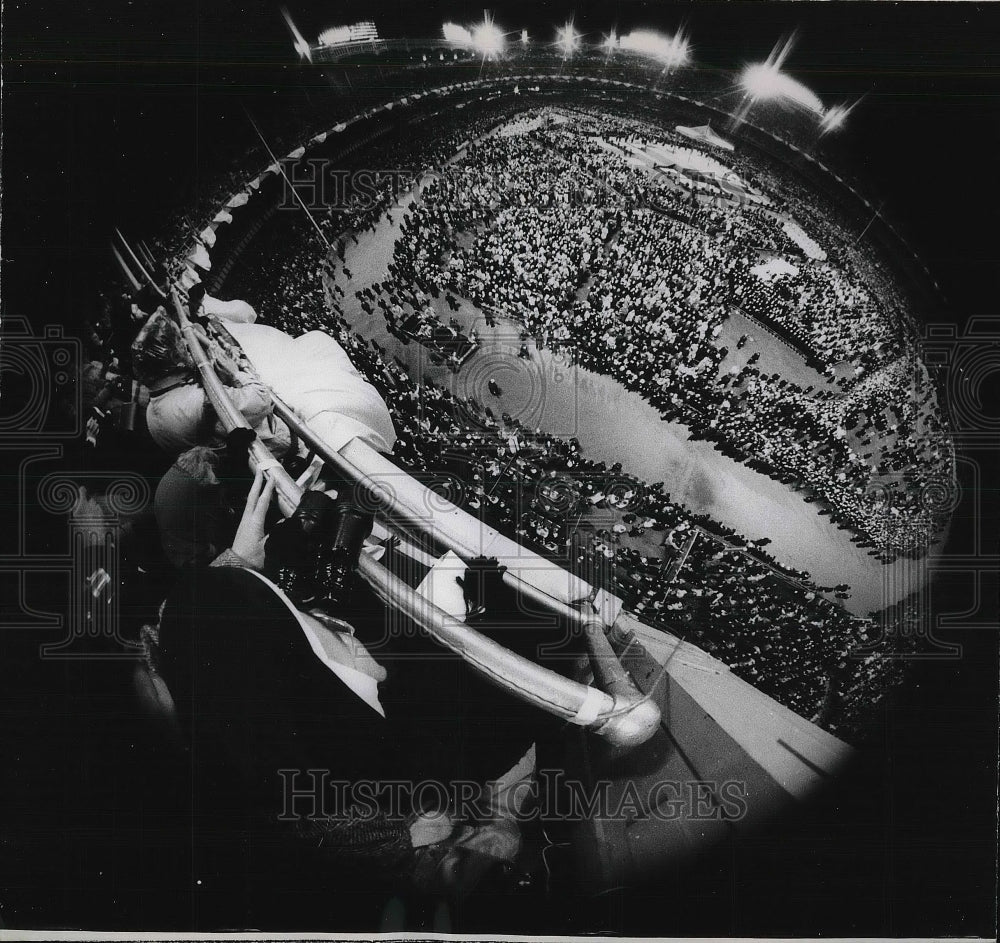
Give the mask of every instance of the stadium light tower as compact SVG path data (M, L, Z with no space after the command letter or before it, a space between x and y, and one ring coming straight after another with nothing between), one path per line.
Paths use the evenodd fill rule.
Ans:
M576 50L579 46L580 40L580 36L576 31L572 19L563 26L557 29L556 44L563 52L564 57L570 57Z
M442 27L443 38L449 43L479 52L485 58L501 55L505 51L506 41L505 33L494 23L489 14L485 14L482 22L470 28L465 27L451 22L445 22Z

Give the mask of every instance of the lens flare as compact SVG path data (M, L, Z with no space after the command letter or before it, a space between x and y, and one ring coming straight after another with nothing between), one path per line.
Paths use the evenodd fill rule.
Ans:
M820 122L820 134L823 135L842 129L846 123L846 119L857 103L849 105L836 105L829 107Z
M473 28L471 35L472 44L475 49L484 55L499 55L504 51L505 43L505 37L503 31L497 27L487 15L482 23Z
M669 67L675 67L686 64L689 60L689 44L686 38L680 33L672 37L649 30L636 30L620 38L619 48L649 56Z
M443 36L446 41L465 46L472 46L472 34L468 29L451 22L447 22L443 24L442 30Z
M580 44L580 36L576 31L573 22L569 21L564 26L557 28L556 41L556 46L560 48L564 56L570 56L577 50Z

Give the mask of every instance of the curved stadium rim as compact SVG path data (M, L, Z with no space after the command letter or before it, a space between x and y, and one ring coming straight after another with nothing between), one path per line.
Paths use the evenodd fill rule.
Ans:
M782 148L811 163L824 175L850 194L868 213L878 213L880 223L919 268L929 284L940 294L940 289L932 274L896 226L885 217L884 208L877 209L870 198L859 191L865 186L859 179L847 179L847 171L834 169L790 139L778 134L775 130L749 120L708 101L655 85L662 74L658 70L649 79L654 84L627 83L633 87L659 97L666 96L711 113L717 120L734 121L769 139ZM408 54L425 51L454 53L466 48L442 38L428 37L397 37L386 39L348 43L336 46L315 46L310 49L314 65L344 65L346 60L369 53L379 57L386 53L400 52ZM537 57L540 65L545 56L559 65L559 73L523 75L519 78L573 78L618 84L623 83L602 76L580 75L564 71L571 62L552 50L551 44L538 43L528 49L518 49L505 55L503 61L484 59L484 64L498 65L504 61ZM614 57L629 70L638 74L645 70L650 60L640 55L618 49ZM458 62L445 60L437 63L393 61L393 67L417 69L432 65L436 68L456 66ZM730 70L695 65L682 67L687 71L696 71L730 77L734 75ZM574 53L573 60L586 59L589 51L584 46ZM488 76L480 81L497 79L503 76ZM606 62L604 54L599 57Z
M622 79L562 71L567 62L553 52L544 54L551 61L560 63L560 72L508 72L498 75L486 75L451 83L442 81L400 95L397 87L396 97L384 98L358 113L342 114L339 121L331 118L296 136L293 143L283 142L288 152L277 161L293 159L288 155L299 147L307 148L322 135L327 137L378 115L433 95L441 96L459 91L470 92L514 85L528 81L551 83L568 87L575 84L639 91L658 100L667 98L719 119L730 121L736 116L712 103L677 91ZM857 185L794 143L771 130L743 119L740 126L749 130L749 145L772 159L780 160L804 177L808 169L817 175L825 187L849 194L861 214L876 212L871 200L858 191ZM868 229L870 239L880 232L888 234L890 241L879 240L881 249L888 254L893 267L916 265L922 274L922 279L940 297L940 288L917 253L879 209L874 218L882 225ZM377 56L386 51L418 52L423 49L456 51L459 47L442 39L404 37L350 44L350 50L324 64L336 65L360 52L374 52ZM395 68L415 70L430 66L450 68L459 63L445 60L440 63L394 62ZM937 398L949 426L954 427L949 402L938 383ZM900 331L917 340L920 334L912 321L896 325ZM273 165L270 161L256 174L241 174L244 181L265 176ZM627 56L629 69L639 70L646 61L636 56ZM896 284L906 292L917 291L909 284ZM350 151L362 145L364 141L351 143ZM953 447L950 465L957 468ZM212 213L206 226L210 226L218 207ZM825 193L826 198L834 202L832 193ZM772 150L771 144L778 146L778 154ZM576 56L581 59L586 53L578 52Z

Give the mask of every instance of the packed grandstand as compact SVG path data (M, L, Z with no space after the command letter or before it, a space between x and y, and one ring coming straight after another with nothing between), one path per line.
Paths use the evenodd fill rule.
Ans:
M878 605L852 604L854 581L813 573L788 546L740 530L740 522L641 461L601 451L599 432L547 415L524 386L560 371L613 390L623 421L640 408L654 410L668 434L798 495L829 527L881 586L880 568L924 562L945 533L949 504L939 496L955 474L947 420L921 356L911 304L884 258L858 239L858 221L778 158L736 133L734 151L680 134L694 106L618 98L610 108L608 90L513 77L418 96L295 140L292 160L240 167L206 204L186 209L172 231L141 233L150 258L183 284L204 283L215 296L249 302L259 321L295 337L317 329L334 337L388 405L396 431L392 460L504 534L615 595L640 621L697 645L798 715L849 741L863 736L872 708L903 676L900 655L922 644L910 588ZM112 304L90 331L92 378L122 368L131 341ZM296 161L328 155L341 183L335 200L315 201L304 214L287 181L304 179Z

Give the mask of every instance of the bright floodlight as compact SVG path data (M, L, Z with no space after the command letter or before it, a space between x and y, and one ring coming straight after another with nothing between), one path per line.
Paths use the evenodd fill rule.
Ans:
M529 42L529 35L527 29L522 29L520 37L522 44L526 46Z
M778 100L787 101L807 109L820 116L824 114L824 108L818 96L805 86L781 71L776 64L768 62L748 66L741 75L740 81L743 88L752 101L767 100Z
M831 106L825 113L820 122L820 134L824 135L833 131L839 130L844 126L847 117L856 105L839 105Z
M498 55L503 52L505 44L504 34L487 16L482 23L475 27L472 32L472 42L474 47L484 55Z
M322 46L337 46L355 42L374 42L378 40L378 31L373 21L363 21L349 25L329 28L318 35L318 43Z
M759 100L779 100L792 103L808 110L819 116L824 115L824 108L818 96L805 86L780 70L791 50L795 39L794 34L775 45L765 62L747 66L741 76L740 82L751 104Z
M613 52L619 45L619 39L613 30L606 38L603 45L606 51L609 53Z
M619 43L620 48L651 56L668 67L675 67L685 64L689 58L689 44L686 38L680 33L673 37L646 30L636 30L622 37Z
M471 32L466 28L450 22L445 22L442 28L444 39L449 42L462 45L471 45L473 41Z
M319 35L318 40L319 44L325 46L332 46L346 43L351 40L351 28L347 26L335 27L325 30Z
M565 57L571 55L579 47L580 37L574 27L572 22L568 22L562 27L558 28L556 40L556 44L562 51Z

